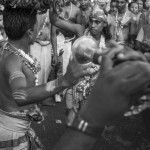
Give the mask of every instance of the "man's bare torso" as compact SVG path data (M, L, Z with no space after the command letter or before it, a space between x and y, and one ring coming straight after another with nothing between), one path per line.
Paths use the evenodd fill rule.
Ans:
M13 99L12 94L13 90L12 92L9 82L9 78L7 74L6 70L7 64L8 66L7 60L12 58L16 59L19 65L21 65L22 69L22 73L23 72L25 76L27 81L27 85L26 86L30 87L34 86L34 75L30 69L29 69L25 63L23 63L20 57L13 54L12 54L6 50L4 50L3 54L0 60L0 86L0 109L1 109L8 112L17 111L29 110L32 106L33 105L29 105L25 107L21 107L17 106L16 102Z

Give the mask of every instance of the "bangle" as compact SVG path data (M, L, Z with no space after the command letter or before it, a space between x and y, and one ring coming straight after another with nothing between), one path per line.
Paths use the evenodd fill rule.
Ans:
M92 136L92 137L96 138L100 137L104 129L105 128L101 128L93 126L92 124L88 122L83 119L82 119L80 115L76 115L72 123L68 123L67 125L68 127L79 131L88 135Z

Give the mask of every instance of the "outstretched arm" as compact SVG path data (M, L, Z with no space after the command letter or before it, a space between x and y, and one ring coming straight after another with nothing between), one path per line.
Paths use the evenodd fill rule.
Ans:
M77 83L79 78L87 74L90 74L90 71L86 68L91 66L90 65L84 66L78 65L76 61L72 59L69 64L65 75L55 80L49 82L45 84L37 86L34 86L34 76L30 69L26 68L28 75L23 72L23 65L22 61L17 57L19 56L11 55L6 59L5 66L6 74L9 85L12 92L12 96L14 100L18 106L22 106L40 102L41 101L53 95L58 93L68 87L72 86Z

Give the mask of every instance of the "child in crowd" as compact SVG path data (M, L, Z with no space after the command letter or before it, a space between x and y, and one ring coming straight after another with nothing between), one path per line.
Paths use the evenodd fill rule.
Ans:
M134 17L133 16L134 27L132 29L131 33L135 33L130 35L133 35L131 37L131 41L132 41L130 46L133 48L135 47L135 42L138 32L138 27L139 21L141 14L141 12L139 12L139 6L137 2L132 2L128 4L128 9L133 13Z

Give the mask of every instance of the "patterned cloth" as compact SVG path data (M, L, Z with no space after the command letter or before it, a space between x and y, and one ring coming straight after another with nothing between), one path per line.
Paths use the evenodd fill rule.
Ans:
M3 150L22 150L20 149L29 150L43 150L44 148L35 133L30 127L30 119L24 114L19 112L15 112L9 113L2 110L0 110L0 149Z

